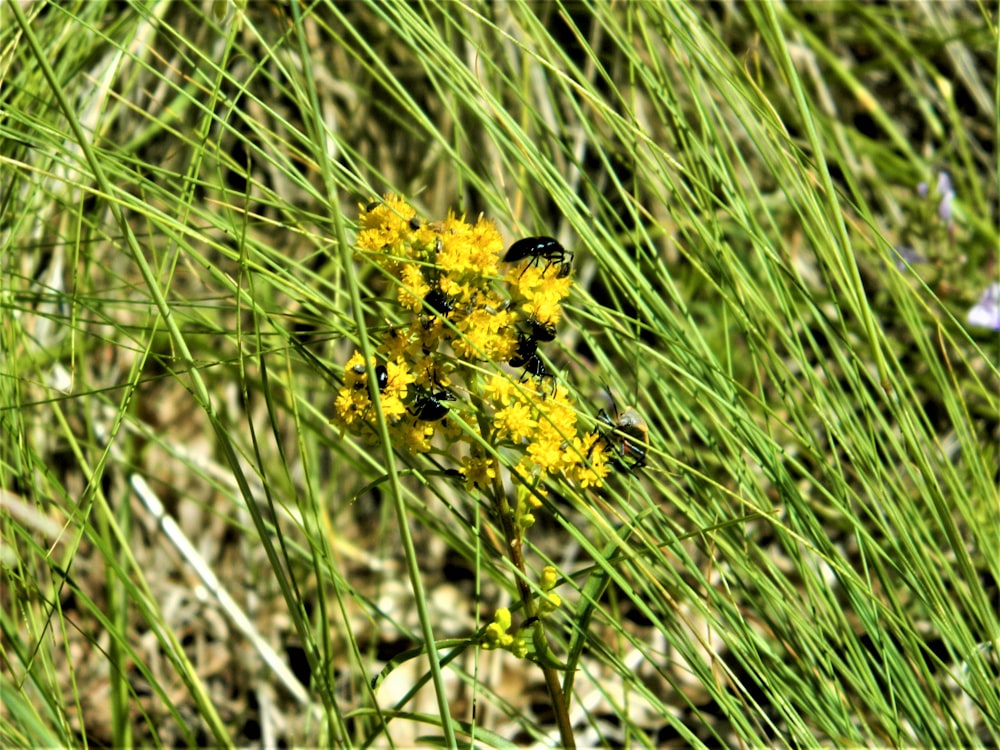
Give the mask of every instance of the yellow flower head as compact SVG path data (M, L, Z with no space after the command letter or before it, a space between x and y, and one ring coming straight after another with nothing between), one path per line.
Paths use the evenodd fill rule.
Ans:
M529 238L516 242L505 254L503 241L494 223L481 216L472 222L451 212L442 222L422 221L411 206L394 194L361 206L357 255L377 265L394 280L396 301L410 319L387 329L372 366L378 381L378 393L391 439L402 448L418 453L433 450L450 451L469 489L486 489L494 484L499 464L495 453L483 453L483 442L521 453L517 474L536 485L544 477L559 474L584 486L599 487L608 470L604 441L596 434L579 435L578 411L566 388L557 382L544 349L556 336L556 326L562 319L562 303L572 287L571 254L552 238ZM345 363L344 383L335 400L333 421L354 434L376 434L367 369L359 352ZM527 508L538 503L536 496L518 516L528 526L533 518Z
M463 459L463 473L466 479L466 487L470 490L478 489L483 490L489 488L497 475L496 462L492 457L469 456Z

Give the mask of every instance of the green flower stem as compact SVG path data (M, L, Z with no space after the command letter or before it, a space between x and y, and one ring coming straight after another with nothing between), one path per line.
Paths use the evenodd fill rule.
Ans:
M533 592L528 583L523 554L522 533L513 521L513 514L507 500L500 476L499 460L496 460L496 469L493 484L492 503L505 537L510 558L520 575L515 576L522 604L525 619L529 620L537 615ZM569 719L568 710L557 670L539 662L545 682L560 734L561 747L572 749L576 747L574 733ZM536 631L540 630L548 651L548 645L544 630L544 625L540 619L535 624Z

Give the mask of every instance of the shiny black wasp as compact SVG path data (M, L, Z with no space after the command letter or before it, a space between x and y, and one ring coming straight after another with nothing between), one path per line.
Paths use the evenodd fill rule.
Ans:
M523 329L517 331L517 346L513 356L508 360L511 367L524 369L522 380L529 376L537 377L541 380L547 377L554 378L548 371L537 352L539 343L554 341L556 334L555 324L540 321L533 316L523 321Z
M546 263L543 274L554 265L558 266L557 278L563 278L570 273L573 253L567 250L555 239L551 237L542 236L524 238L513 243L503 258L503 262L514 263L529 259L520 275L530 266L537 265L543 261Z
M423 301L434 313L443 317L447 317L454 309L454 301L439 288L432 288L425 296Z

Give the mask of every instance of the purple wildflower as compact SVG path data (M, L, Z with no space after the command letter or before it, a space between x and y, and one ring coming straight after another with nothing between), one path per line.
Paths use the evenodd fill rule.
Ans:
M969 311L967 317L968 325L976 327L989 329L995 331L1000 331L1000 283L994 282L983 292L978 301Z
M914 265L920 263L924 263L928 262L926 257L912 247L905 245L900 245L893 248L897 256L896 265L899 270L904 271L907 265Z
M954 192L950 176L947 171L940 171L938 175L936 187L938 195L943 195Z
M953 223L952 203L955 196L955 192L952 186L951 178L947 172L942 171L938 173L937 186L937 193L940 197L940 201L938 207L938 212L939 216L946 224L950 229Z
M938 212L941 219L949 226L953 223L952 210L952 201L954 197L954 191L949 191L943 195L938 208Z

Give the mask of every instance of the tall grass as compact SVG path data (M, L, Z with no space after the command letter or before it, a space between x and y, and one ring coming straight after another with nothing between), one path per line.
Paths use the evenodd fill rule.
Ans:
M1000 417L998 333L966 325L966 313L997 273L997 30L995 9L969 4L348 4L7 3L0 8L0 315L0 560L3 566L0 736L4 745L261 744L406 746L418 741L486 746L560 742L536 663L477 647L482 628L518 595L498 522L479 498L456 488L436 462L338 432L327 422L346 358L400 318L377 270L352 257L359 205L394 190L432 221L452 211L495 219L506 239L551 234L575 252L575 288L548 361L592 421L602 407L633 405L649 424L649 467L589 491L555 478L525 550L531 581L546 564L560 570L562 606L547 623L578 745L989 745L1000 743ZM940 171L949 174L955 199L946 213L935 187Z

